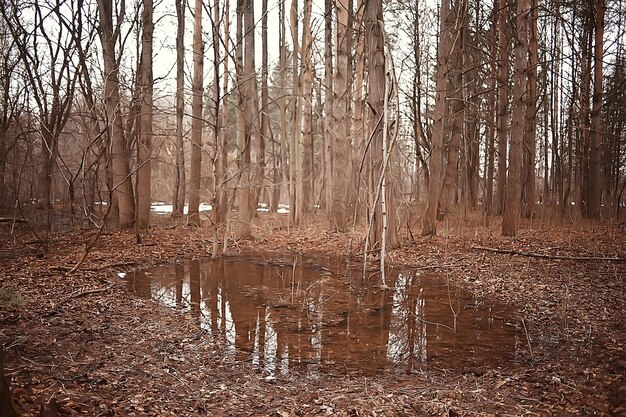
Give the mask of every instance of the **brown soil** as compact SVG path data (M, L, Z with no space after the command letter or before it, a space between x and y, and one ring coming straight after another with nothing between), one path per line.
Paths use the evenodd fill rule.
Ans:
M488 302L513 305L519 316L510 318L525 326L526 358L505 369L462 372L439 369L401 375L390 373L372 377L326 375L315 381L293 372L270 382L248 364L227 359L188 317L128 292L116 272L136 267L157 265L180 257L206 257L212 246L209 235L184 227L153 227L138 246L134 233L104 232L79 268L70 272L83 255L86 241L95 235L76 232L50 235L45 245L23 228L12 233L7 224L0 225L0 342L6 347L5 369L17 407L24 416L157 416L246 415L301 416L312 415L379 416L392 415L626 415L625 295L626 263L626 230L623 225L580 224L574 227L549 228L526 225L516 240L500 237L497 227L448 228L435 238L407 238L403 247L388 254L391 262L443 273ZM231 243L229 253L272 251L312 254L324 253L361 255L361 230L344 234L325 232L322 223L295 231L271 230L275 223L268 221L256 229L256 239ZM520 251L526 255L491 252L484 248ZM587 257L608 259L558 259Z

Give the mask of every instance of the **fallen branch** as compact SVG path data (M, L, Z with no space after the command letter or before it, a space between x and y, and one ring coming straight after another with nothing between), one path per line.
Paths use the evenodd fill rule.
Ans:
M24 219L19 218L7 217L0 217L0 223L14 222L17 223L28 223L28 221Z
M111 289L112 285L103 288L99 288L90 290L82 290L76 291L60 301L57 305L52 308L52 309L45 312L46 315L51 315L56 314L60 307L72 300L85 296L98 293L105 292Z
M574 256L554 255L544 254L514 250L501 249L478 246L472 246L473 249L497 253L505 254L518 255L522 256L539 258L563 260L597 261L605 261L622 262L626 262L626 259L622 258L612 257L579 256Z
M80 268L76 269L75 267L55 266L51 267L50 270L58 271L66 273L71 273L77 270L81 272L99 272L106 269L124 267L128 267L135 266L138 264L134 261L124 261L120 262L110 263L97 267L87 268Z

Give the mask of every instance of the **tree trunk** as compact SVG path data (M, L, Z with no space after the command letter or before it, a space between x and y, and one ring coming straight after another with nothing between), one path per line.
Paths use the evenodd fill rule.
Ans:
M251 234L252 207L251 178L251 149L253 136L259 132L255 126L258 112L254 54L255 54L254 29L254 8L252 0L242 0L240 12L243 16L243 38L238 41L244 45L243 55L244 59L241 83L239 90L240 95L241 129L239 140L239 145L241 156L241 162L240 166L241 176L240 186L237 191L238 195L239 221L236 233L239 238L248 238Z
M441 190L438 199L438 204L439 208L437 218L439 220L443 220L449 209L449 205L452 198L451 193L452 186L458 174L458 169L459 153L463 132L465 105L463 78L464 68L463 52L464 46L464 28L466 24L467 8L467 2L463 0L457 0L453 8L456 18L454 24L454 32L452 33L453 43L450 54L450 87L451 91L448 95L450 103L450 109L452 121L451 138L446 150L447 151L446 164Z
M579 180L577 206L583 216L589 216L589 197L590 191L589 176L590 158L589 151L590 145L591 129L590 118L591 74L591 66L592 56L591 47L593 35L593 13L590 2L589 7L583 11L583 19L581 55L581 67L580 96L580 120L579 129L581 141L578 142Z
M348 110L349 89L348 84L349 75L348 58L350 51L350 34L348 26L348 21L350 10L348 10L348 0L335 0L336 19L336 64L334 82L334 123L335 129L333 172L333 222L336 229L343 232L347 230L348 206L348 199L346 193L351 173L347 171L350 155L350 120Z
M506 25L508 17L508 8L506 0L499 0L498 7L498 84L497 125L498 156L496 190L496 214L502 214L504 209L505 201L507 159L508 122L509 118L508 114L509 92L508 84L509 80L509 37L507 36Z
M176 82L177 86L176 93L176 169L173 199L173 207L172 216L177 217L182 216L185 202L186 184L183 128L184 110L184 50L185 14L186 4L185 0L176 0L177 29L176 44L177 61L176 62Z
M300 54L300 48L298 34L298 4L297 0L292 0L290 8L290 26L293 45L292 59L291 114L292 126L289 147L290 169L290 222L297 226L301 217L302 203L301 199L302 183L302 174L301 170L302 164L298 141L299 135L301 111L300 103L301 89L301 79L299 72L298 58Z
M189 194L189 198L188 213L190 222L199 225L200 221L199 210L200 198L203 134L203 69L204 63L203 58L202 35L202 0L195 0L194 13L193 56L193 61L194 71L192 83L192 111L191 142Z
M261 89L260 132L259 139L261 143L260 150L259 169L261 176L261 190L263 190L265 178L265 151L266 143L271 140L270 133L269 104L268 79L268 15L268 0L262 0L262 52L261 75ZM274 202L274 189L279 186L275 182L269 189L270 196L269 203ZM272 210L276 210L276 204L269 204ZM276 166L276 157L273 155L274 167ZM275 169L271 171L275 172Z
M142 19L143 23L142 38L142 49L140 86L141 92L141 128L137 151L137 212L136 227L140 229L148 229L150 222L152 162L151 164L152 141L153 80L152 59L154 25L153 20L153 0L143 0L143 10Z
M325 17L325 46L324 57L325 71L324 94L325 99L324 108L324 173L324 183L323 187L324 191L323 206L327 214L329 219L332 219L333 207L333 153L334 133L331 121L332 115L334 111L333 88L333 65L332 32L332 14L333 0L325 0L324 19Z
M506 201L503 215L502 234L505 236L516 237L517 227L520 214L521 190L520 182L521 178L521 150L525 129L526 105L524 100L526 95L527 80L525 74L528 68L527 50L528 46L528 39L529 17L531 10L530 0L518 0L517 11L517 36L515 48L515 69L513 79L513 104L511 134L511 144L509 152L509 167L506 190Z
M538 54L537 29L537 15L538 11L537 0L532 0L532 5L529 18L528 91L528 96L526 99L526 119L523 142L522 201L522 213L525 218L531 218L534 214L535 209L536 191L535 169L536 151L537 109L537 76Z
M492 44L491 53L491 75L488 80L489 86L487 117L487 132L486 157L485 184L484 209L487 216L491 216L493 212L494 191L493 189L495 166L495 143L496 121L496 104L497 100L496 85L498 74L498 67L496 59L498 51L498 45L497 41L498 37L498 0L494 0L494 8L492 14L492 29L490 39Z
M218 162L218 176L219 180L218 195L217 222L222 223L226 220L228 213L228 189L227 185L228 161L229 127L230 127L229 118L229 69L228 65L229 59L223 59L223 69L222 120L220 132L220 156ZM224 6L224 34L223 38L224 42L224 51L229 51L230 29L230 1L226 0Z
M280 0L279 3L279 85L279 96L278 100L279 112L280 146L282 178L284 189L286 185L287 196L291 205L291 174L290 172L292 164L291 158L288 155L287 123L286 84L287 56L286 50L285 5L285 0Z
M299 135L299 141L300 165L299 170L301 175L298 179L299 194L297 198L301 203L297 205L301 215L309 211L312 205L312 191L313 160L314 156L312 150L312 99L313 95L312 80L313 75L312 62L312 45L311 22L312 0L304 0L304 18L302 30L301 56L301 65L300 76L301 88L300 103L301 111ZM300 220L295 223L300 224Z
M443 164L444 122L447 112L447 79L449 68L449 62L452 45L450 29L451 19L450 0L442 0L440 8L440 20L439 41L437 57L436 92L434 119L432 129L433 135L429 163L430 179L427 206L422 221L422 236L436 235L436 221L438 214L438 204L442 181Z
M114 203L118 208L118 224L120 228L131 228L134 223L135 212L134 200L126 142L122 120L119 86L119 76L118 57L116 57L115 48L119 32L118 28L123 17L118 15L118 27L114 31L112 19L112 0L98 0L100 19L100 35L102 46L104 70L104 101L109 123L108 132L111 139L111 152L113 176L112 190Z
M390 248L398 246L397 231L394 222L395 216L386 216L386 212L393 212L394 207L389 190L385 185L385 174L387 167L385 163L389 157L387 139L383 127L387 127L385 121L385 109L387 73L383 27L382 0L369 0L366 4L364 14L364 22L366 43L368 47L367 60L369 93L368 98L368 103L373 115L370 121L370 127L372 131L372 143L371 147L372 163L372 174L375 186L370 191L374 206L369 209L374 212L370 217L371 222L370 249L379 252L388 244ZM381 194L378 200L374 196ZM379 183L382 188L379 191ZM387 225L386 219L390 220Z
M591 116L592 121L592 125L589 162L589 217L593 219L599 219L603 186L601 151L602 129L602 117L601 113L603 90L603 63L605 0L599 0L594 4L596 5L595 16L595 38L594 61L594 81L593 104Z

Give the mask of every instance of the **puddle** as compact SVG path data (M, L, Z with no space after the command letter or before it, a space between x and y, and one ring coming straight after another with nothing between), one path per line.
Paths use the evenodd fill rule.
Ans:
M321 373L361 374L370 375L387 371L427 371L430 367L482 373L489 369L504 367L519 354L525 340L519 330L505 321L507 311L482 304L465 291L450 285L433 275L429 276L410 271L389 274L387 281L390 288L385 290L360 284L358 266L324 260L325 267L309 266L315 262L298 258L295 265L278 265L274 262L246 261L227 259L212 261L190 261L127 274L128 284L140 297L151 298L192 316L198 325L223 345L225 354L238 361L249 361L270 379L295 369L316 378Z

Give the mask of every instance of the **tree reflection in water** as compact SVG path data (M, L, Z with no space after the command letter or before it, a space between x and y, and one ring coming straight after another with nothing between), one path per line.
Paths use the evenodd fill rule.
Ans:
M422 277L418 274L405 271L391 274L390 289L357 285L341 271L344 265L329 260L327 269L306 267L301 258L294 265L280 266L256 262L221 259L212 261L191 261L169 265L130 274L129 284L140 297L153 298L192 317L199 326L223 345L225 354L238 361L249 361L270 379L296 368L315 378L322 372L354 373L371 374L386 370L415 371L433 363L447 367L464 366L499 366L512 357L515 349L516 330L497 317L495 311L477 303L467 294L433 276Z

